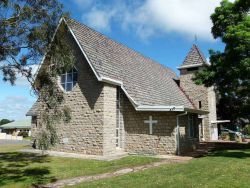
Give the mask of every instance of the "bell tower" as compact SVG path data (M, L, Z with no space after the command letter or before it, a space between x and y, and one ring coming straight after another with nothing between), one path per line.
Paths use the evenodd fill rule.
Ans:
M208 111L210 114L198 116L202 119L200 127L200 139L205 141L212 140L218 140L218 132L217 125L212 122L216 122L217 118L216 111L216 97L214 87L206 87L203 85L196 85L193 80L195 73L200 70L209 65L204 56L200 50L197 45L193 45L189 52L184 61L178 68L180 71L180 86L185 93L189 98L196 108L201 110Z

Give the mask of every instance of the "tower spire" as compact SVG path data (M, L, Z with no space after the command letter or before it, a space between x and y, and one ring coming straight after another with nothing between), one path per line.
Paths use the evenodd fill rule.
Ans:
M194 44L197 45L197 39L198 41L197 36L195 33L194 38Z

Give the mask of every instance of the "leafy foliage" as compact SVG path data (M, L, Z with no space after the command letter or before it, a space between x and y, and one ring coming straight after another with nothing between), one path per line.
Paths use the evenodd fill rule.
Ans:
M8 119L3 119L1 120L0 121L0 125L3 125L11 122L14 122Z
M207 86L215 85L221 99L219 103L219 115L223 118L235 120L240 117L250 118L250 59L249 55L250 51L250 18L249 13L250 1L246 0L237 0L233 3L226 0L222 1L220 7L215 8L215 12L210 16L213 23L212 32L215 39L220 38L225 44L224 52L210 50L210 59L211 65L197 74L195 80L197 84L204 84Z
M39 112L38 116L42 118L39 124L41 132L38 136L37 142L39 149L47 149L51 146L55 145L57 141L56 129L54 125L62 119L66 121L70 120L68 111L65 111L63 101L64 101L63 92L57 87L57 76L71 68L75 60L71 49L66 39L68 31L67 26L63 23L57 28L59 20L62 16L67 16L62 10L62 5L56 0L5 0L0 2L0 69L3 73L3 81L9 81L13 86L15 82L18 74L26 77L31 84L34 92L37 96L42 105L43 110ZM40 63L43 55L47 55L43 64L40 68L35 81L31 72L31 65ZM55 35L53 34L57 31Z

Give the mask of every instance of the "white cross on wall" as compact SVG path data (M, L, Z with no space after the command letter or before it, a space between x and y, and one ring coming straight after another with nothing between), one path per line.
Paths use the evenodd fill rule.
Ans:
M150 117L149 115L149 120L145 120L144 123L148 123L149 125L149 134L152 134L153 130L153 124L159 122L157 120L153 120L151 115Z

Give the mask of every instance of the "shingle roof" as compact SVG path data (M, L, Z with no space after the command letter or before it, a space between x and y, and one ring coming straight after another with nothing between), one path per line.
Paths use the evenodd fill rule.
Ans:
M179 68L191 65L202 65L202 64L206 65L208 64L203 54L200 50L198 46L197 45L193 45L185 59L181 66Z
M29 110L26 114L26 116L36 116L38 112L39 107L39 103L40 102L36 101Z
M122 82L123 83L123 87L137 105L160 106L184 106L184 108L195 109L195 108L184 93L175 82L178 78L174 71L135 51L122 44L115 41L92 29L72 19L67 19L66 22L70 29L73 33L77 41L83 50L95 72L96 72L98 77L104 77ZM33 116L37 115L39 105L37 101L26 114L28 116Z
M180 89L173 79L178 79L176 75L172 70L133 50L121 44L78 22L71 19L67 19L67 24L75 36L85 53L88 59L99 76L114 79L123 82L123 85L126 91L135 102L140 105L160 105L168 106L172 105L179 106L183 106L187 108L194 108L183 92Z
M20 120L5 124L0 126L0 128L7 129L23 128L31 128L31 123L30 119L26 119L24 120Z

